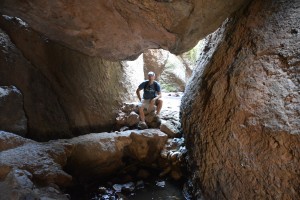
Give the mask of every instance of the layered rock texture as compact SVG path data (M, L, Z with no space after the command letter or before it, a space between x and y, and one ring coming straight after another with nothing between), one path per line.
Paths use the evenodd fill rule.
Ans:
M0 3L0 11L4 14L21 18L30 24L34 29L44 34L52 40L58 41L68 47L89 55L97 55L103 58L114 59L123 59L136 57L146 49L153 48L161 48L169 50L176 54L184 52L191 48L203 37L215 30L222 22L227 17L235 10L246 3L249 0L230 0L225 2L221 0L207 1L190 0L186 1L145 0L141 1L137 0L103 1L91 1L77 0L72 3L60 0L51 1L39 0L24 1L20 0L2 0Z
M95 57L90 57L69 49L54 42L32 30L27 24L19 19L6 16L0 18L0 25L3 30L0 30L0 85L14 85L22 92L24 99L24 110L21 108L28 118L28 132L27 137L43 141L51 139L71 137L73 135L87 133L94 131L106 131L111 130L117 110L123 101L130 101L137 87L138 82L144 79L131 76L127 76L129 70L132 74L132 68L134 72L142 74L142 66L136 66L140 61L128 63L126 61L120 62L114 62L108 61ZM0 129L7 130L2 125Z
M207 38L205 51L202 55L202 61L194 75L191 84L187 87L185 96L183 97L181 110L183 127L186 136L189 153L191 175L195 190L194 195L199 199L203 197L207 199L300 199L299 186L300 182L299 175L300 167L299 163L300 155L299 149L300 143L300 93L300 70L300 25L299 20L300 2L296 0L261 1L255 0L242 14L238 14L233 18L221 29Z

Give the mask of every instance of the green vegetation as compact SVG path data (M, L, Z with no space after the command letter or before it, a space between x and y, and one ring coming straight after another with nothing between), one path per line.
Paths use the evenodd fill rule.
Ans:
M173 85L168 83L161 83L161 86L164 91L169 92L177 92L177 88Z
M187 52L186 55L190 62L195 63L196 63L197 60L197 56L198 52L196 47L194 47L194 48Z

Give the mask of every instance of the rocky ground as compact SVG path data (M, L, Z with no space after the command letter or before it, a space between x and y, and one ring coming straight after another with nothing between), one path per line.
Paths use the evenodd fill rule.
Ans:
M136 129L121 131L116 131L109 133L93 133L69 139L54 140L47 142L38 142L4 131L0 131L0 145L1 149L0 156L0 199L33 199L37 198L70 199L70 195L66 189L74 186L91 182L95 179L102 180L117 174L125 169L129 169L140 176L149 176L150 171L144 170L141 168L131 168L132 164L160 171L158 175L162 177L169 175L175 180L180 180L183 176L181 168L185 152L184 141L180 136L179 109L180 95L169 94L165 96L164 106L160 118L161 124L156 128L141 130ZM127 186L128 182L124 183L125 178L122 185L113 185L114 196L118 192L123 192L128 190ZM135 104L126 104L122 109L128 113L134 115ZM132 185L134 190L140 188L143 182L136 182ZM108 194L97 193L102 197ZM128 119L127 115L124 119Z

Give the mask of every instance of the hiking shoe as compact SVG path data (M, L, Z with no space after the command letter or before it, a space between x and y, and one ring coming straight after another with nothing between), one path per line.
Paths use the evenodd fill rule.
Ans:
M158 113L154 114L159 118L161 117L161 113L156 114Z
M144 122L140 122L138 125L138 129L142 130L143 129L147 129L148 127L146 123Z

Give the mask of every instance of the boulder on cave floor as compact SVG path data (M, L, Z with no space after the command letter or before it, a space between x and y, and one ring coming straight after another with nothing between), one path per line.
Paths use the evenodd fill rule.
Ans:
M0 192L3 193L8 190L13 192L6 194L5 198L21 198L26 197L39 198L43 197L52 198L61 196L60 200L66 197L59 189L64 188L72 184L74 180L83 181L97 177L105 177L111 175L119 170L126 165L125 158L127 158L148 164L154 162L160 157L160 153L167 141L167 135L157 129L147 129L145 130L131 130L122 132L104 133L94 133L85 135L70 139L53 140L46 143L41 143L26 139L14 134L2 131L0 133L0 143L5 143L9 144L0 152Z
M0 130L3 130L16 133L17 134L23 136L25 136L27 132L27 119L25 115L23 104L23 96L21 92L14 86L1 86L0 89L0 111L1 109L0 116Z
M123 103L123 105L119 111L116 120L115 130L119 131L123 130L136 129L147 129L147 127L152 128L156 128L167 134L170 138L177 137L181 137L181 124L179 118L179 109L176 108L176 105L181 103L180 102L181 97L174 101L177 103L171 102L175 100L170 101L170 99L166 99L164 100L167 106L163 107L159 116L155 115L156 105L153 110L149 111L146 109L144 110L145 118L146 125L142 124L139 118L138 106L138 102L127 103Z

